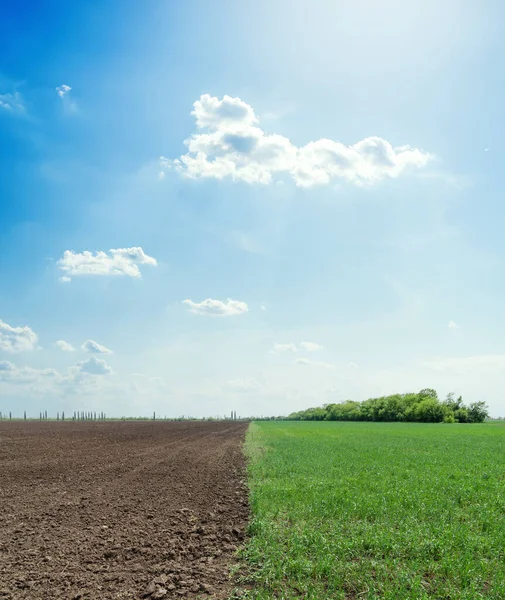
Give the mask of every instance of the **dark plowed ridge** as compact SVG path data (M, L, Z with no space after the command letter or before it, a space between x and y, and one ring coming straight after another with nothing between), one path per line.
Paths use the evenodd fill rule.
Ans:
M0 422L0 599L92 599L225 598L229 588L229 570L236 548L241 542L247 517L247 495L244 482L244 462L241 447L247 424L239 422L90 422Z

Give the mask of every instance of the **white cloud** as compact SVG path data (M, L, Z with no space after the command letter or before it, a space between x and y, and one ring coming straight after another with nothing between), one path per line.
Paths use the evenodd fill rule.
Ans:
M229 299L225 302L209 298L199 303L197 303L189 299L184 299L183 304L187 306L192 313L201 315L218 316L230 316L242 314L248 311L248 307L245 302Z
M59 340L55 342L55 346L59 348L61 350L65 352L71 352L75 351L75 350L72 345L67 342L63 340Z
M329 370L334 370L335 366L331 364L324 362L316 361L312 361L308 359L304 358L298 358L295 362L300 365L305 366L314 366L323 368Z
M297 352L297 348L296 344L292 343L275 343L271 351L274 353L296 352Z
M138 265L157 265L156 259L146 255L141 247L130 247L132 248L114 249L109 250L109 253L99 251L94 254L88 250L81 253L76 253L70 250L65 251L62 258L57 263L58 268L67 274L59 279L63 281L69 281L71 276L102 275L100 276L117 275L139 278L141 275Z
M113 352L109 349L93 340L87 340L82 344L81 348L85 351L92 354L109 354Z
M72 88L69 86L64 84L55 88L59 97L62 98L69 92L70 92Z
M0 320L0 350L13 353L25 351L30 351L35 349L38 337L32 329L27 326L17 327L13 327Z
M71 282L71 278L67 276L63 276L59 278L59 281L63 283L67 283Z
M207 128L213 130L217 130L224 127L231 127L235 125L252 125L257 124L258 120L254 113L252 107L238 98L233 98L227 95L221 100L208 94L204 94L194 104L194 110L190 113L195 117L197 128Z
M22 97L17 91L13 94L9 93L4 94L0 94L0 108L12 112L20 112L24 111L24 105Z
M267 134L257 125L258 121L251 106L239 99L226 96L221 100L206 94L194 103L193 114L199 131L184 142L189 151L175 160L160 157L160 165L165 168L172 168L188 178L230 178L235 181L269 184L276 175L289 174L299 187L328 184L333 180L340 180L360 185L375 183L386 177L394 178L411 168L423 168L433 156L428 153L406 145L394 147L387 141L378 137L369 137L350 146L330 139L319 139L297 148L288 138L277 134Z
M264 303L263 302L260 306L260 310L263 311L267 311L267 305Z
M110 366L104 361L93 356L88 359L77 364L77 365L82 373L90 374L95 375L104 375L111 374L112 370Z
M453 321L451 320L448 324L448 328L453 329L460 329L461 327L461 326L457 324Z
M300 345L303 349L309 352L312 352L320 350L324 347L321 347L323 346L313 342L301 342Z

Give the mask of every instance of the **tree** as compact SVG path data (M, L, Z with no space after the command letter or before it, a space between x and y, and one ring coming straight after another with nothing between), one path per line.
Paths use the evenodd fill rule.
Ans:
M489 416L487 404L482 401L470 403L468 410L468 421L472 423L481 423L485 421Z
M419 397L425 398L426 397L438 399L437 391L431 388L426 388L419 391Z

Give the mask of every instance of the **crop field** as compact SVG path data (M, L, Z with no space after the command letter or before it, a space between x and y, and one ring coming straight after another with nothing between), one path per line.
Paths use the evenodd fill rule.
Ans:
M254 422L249 425L240 422L2 421L0 427L0 600L50 599L85 600L199 598L268 600L273 599L410 600L505 599L505 427L501 424L432 424L325 422Z
M468 425L317 422L262 422L251 424L247 437L251 510L250 536L242 553L242 575L249 585L248 597L258 599L347 599L422 600L505 599L505 427L497 424Z
M203 423L199 422L8 422L0 422L0 600L41 600L54 599L77 600L189 598L223 598L228 595L229 566L242 539L248 513L246 488L243 484L244 461L241 447L247 424L238 422Z

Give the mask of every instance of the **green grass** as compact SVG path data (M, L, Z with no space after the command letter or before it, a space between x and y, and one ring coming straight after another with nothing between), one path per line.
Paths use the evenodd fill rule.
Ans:
M258 599L413 599L505 599L505 426L496 424L469 425L353 423L331 422L264 422L251 424L245 445L250 458L249 477L252 517L249 539L243 553L242 572L249 583L246 597Z

